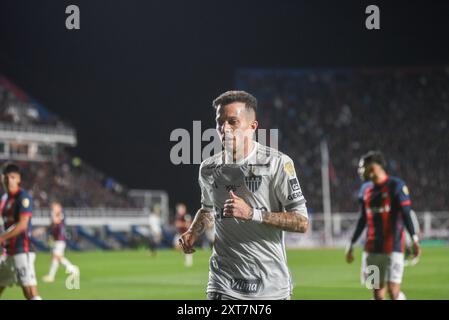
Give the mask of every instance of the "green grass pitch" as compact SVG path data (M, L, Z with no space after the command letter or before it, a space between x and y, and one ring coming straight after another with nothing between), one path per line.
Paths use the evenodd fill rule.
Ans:
M45 299L205 299L205 290L208 274L208 260L211 252L207 250L198 250L194 255L194 266L190 268L184 267L182 253L171 250L160 251L155 258L142 249L137 251L93 252L68 252L66 256L81 268L80 290L69 290L65 288L66 276L62 267L58 270L56 281L50 284L39 281L49 269L50 254L38 253L36 261L36 270L39 282L40 295ZM371 299L371 292L360 285L359 276L361 250L357 249L356 261L351 265L345 264L343 249L303 249L288 251L288 263L292 273L294 282L294 293L292 299ZM406 267L403 284L403 290L409 299L449 299L449 247L429 247L423 249L423 255L419 264L412 267ZM22 299L22 294L19 287L6 288L2 299Z

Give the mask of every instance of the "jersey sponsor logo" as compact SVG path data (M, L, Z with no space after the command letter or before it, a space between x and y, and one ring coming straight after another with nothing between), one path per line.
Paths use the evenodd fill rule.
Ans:
M231 288L235 291L246 294L256 294L259 290L261 286L261 279L232 279Z
M386 206L379 207L375 207L367 208L367 213L371 214L374 213L379 213L390 212L391 208L389 205L384 205Z
M239 185L226 185L225 187L228 192L232 191L234 192L241 186Z
M288 175L288 176L292 177L296 175L293 163L291 162L287 162L284 166L284 170Z
M301 191L297 191L290 195L289 194L287 198L290 202L291 201L298 198L302 197L302 193Z
M246 176L245 179L245 183L247 187L251 192L255 193L259 188L261 184L262 180L262 176Z
M289 183L293 191L300 191L300 186L298 181L296 177L292 179L289 179Z

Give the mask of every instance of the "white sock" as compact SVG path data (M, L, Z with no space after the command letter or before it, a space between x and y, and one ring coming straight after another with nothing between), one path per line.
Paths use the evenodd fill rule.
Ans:
M29 300L42 300L42 298L38 295L33 297Z
M73 265L67 258L63 257L61 259L61 263L66 269L67 270L71 270L73 269Z
M59 266L59 263L57 259L52 259L52 261L49 273L48 275L53 278L54 278Z
M396 300L407 300L407 299L404 293L401 291L398 296Z
M186 254L185 257L185 265L188 266L192 266L193 264L193 255L191 254Z

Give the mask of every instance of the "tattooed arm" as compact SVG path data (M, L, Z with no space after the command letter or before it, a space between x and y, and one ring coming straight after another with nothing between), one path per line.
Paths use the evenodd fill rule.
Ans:
M204 231L213 226L214 222L214 216L212 212L208 210L202 208L200 209L199 209L189 229L197 235L201 235Z
M225 202L224 209L224 216L233 217L245 220L256 220L279 228L285 231L304 233L307 231L308 225L307 210L304 204L301 209L288 212L261 212L261 217L254 219L255 210L248 205L243 199L237 196L231 191L230 194L230 198Z
M305 233L308 228L308 218L303 215L298 211L293 211L289 212L262 212L262 222L277 227L285 231L294 232Z
M185 253L192 253L196 251L193 248L195 242L204 231L213 226L214 222L214 216L212 211L202 208L197 212L193 221L189 229L180 237L179 242L181 247Z

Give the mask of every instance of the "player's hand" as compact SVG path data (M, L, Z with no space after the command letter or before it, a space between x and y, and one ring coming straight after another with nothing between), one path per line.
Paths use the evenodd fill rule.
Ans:
M0 236L0 245L2 245L5 241L5 239L4 238ZM1 248L0 247L0 249L1 249ZM0 253L1 253L1 252L0 251Z
M181 235L180 240L179 238L178 242L182 249L184 253L189 254L193 253L196 251L193 247L195 242L197 238L197 236L193 231L189 230L188 231Z
M233 217L244 220L251 220L253 215L252 208L241 198L235 195L233 191L229 191L229 196L230 198L225 201L224 210L224 217Z
M413 242L413 255L415 258L420 256L421 254L421 249L418 241L414 241L416 242Z
M351 247L353 246L349 247L346 253L346 259L347 263L352 263L354 259L353 252L353 248Z

